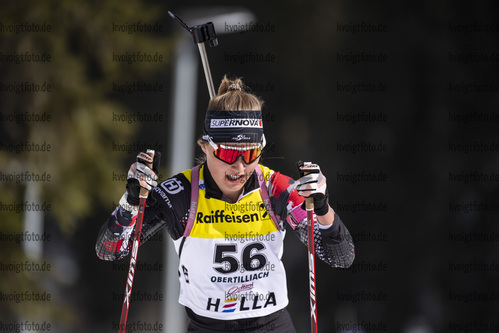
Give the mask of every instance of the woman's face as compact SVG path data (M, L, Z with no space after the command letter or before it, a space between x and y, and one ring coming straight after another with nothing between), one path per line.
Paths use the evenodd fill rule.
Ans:
M242 156L239 156L237 160L232 164L229 164L215 157L214 152L214 148L209 144L202 144L201 147L206 156L207 164L211 174L216 183L224 195L229 198L232 202L236 202L247 180L252 174L260 159L258 158L250 164L246 164L243 160ZM242 143L227 143L226 146L233 147L246 147L254 144Z

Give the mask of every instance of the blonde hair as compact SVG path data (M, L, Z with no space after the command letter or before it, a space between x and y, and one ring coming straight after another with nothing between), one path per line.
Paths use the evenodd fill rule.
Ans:
M263 101L254 95L246 91L246 87L240 77L233 80L228 79L227 76L224 76L218 90L217 96L214 97L208 104L207 110L232 111L249 110L260 110L263 106Z

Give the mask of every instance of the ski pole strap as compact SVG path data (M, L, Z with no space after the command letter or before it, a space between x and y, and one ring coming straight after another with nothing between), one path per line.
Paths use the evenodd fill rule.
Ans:
M191 231L195 220L195 216L197 211L198 198L199 194L199 173L201 165L198 165L191 169L191 201L188 220L186 225L184 233L184 237L188 237Z
M278 221L272 208L271 205L267 189L265 182L265 178L263 174L259 165L255 168L255 170L259 183L260 187L260 191L263 201L263 203L274 223L278 231L280 231L281 230L279 221Z

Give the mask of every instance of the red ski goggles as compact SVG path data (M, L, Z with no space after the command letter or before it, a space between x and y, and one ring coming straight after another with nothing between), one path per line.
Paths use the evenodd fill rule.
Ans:
M228 146L220 144L216 144L217 148L215 148L214 152L214 156L226 163L231 164L235 163L239 156L242 156L243 160L246 164L251 164L260 157L263 149L263 145L262 144L243 146L240 147L236 146Z

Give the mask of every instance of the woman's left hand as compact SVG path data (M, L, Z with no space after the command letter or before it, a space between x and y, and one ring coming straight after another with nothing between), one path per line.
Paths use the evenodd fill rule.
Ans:
M309 162L305 162L299 169L305 174L295 182L295 186L299 195L307 198L311 196L314 200L314 210L317 215L325 215L329 211L328 194L326 181L326 177L321 172L319 165Z

